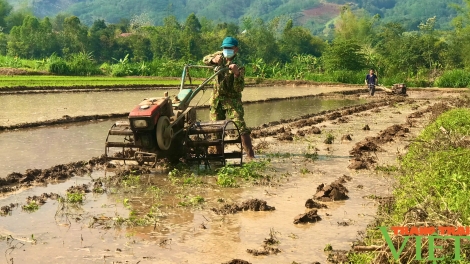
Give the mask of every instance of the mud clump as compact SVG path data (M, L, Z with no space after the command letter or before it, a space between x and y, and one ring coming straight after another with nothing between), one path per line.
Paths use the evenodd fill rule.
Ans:
M277 139L281 141L293 141L293 137L294 135L289 131L290 132L286 132L277 136Z
M395 136L396 137L405 137L406 133L410 132L409 128L402 125L394 125L390 127L389 127L380 133L377 137L377 138L376 142L380 144L388 143L389 142L394 141Z
M336 180L328 185L322 184L321 184L317 187L317 191L313 199L325 202L327 202L341 200L345 200L349 198L347 195L348 191L347 189L340 181Z
M95 169L106 165L106 160L103 154L102 156L93 158L88 161L70 162L72 163L56 165L48 169L27 169L24 174L16 172L8 174L5 180L0 180L0 192L5 193L15 191L22 187L28 187L35 183L44 183L50 181L62 180L70 178L74 176L81 176L90 173ZM16 185L14 186L4 186L6 185Z
M352 179L352 177L350 176L344 175L340 177L335 181L342 183L346 183L347 181L351 181Z
M321 131L318 127L314 126L308 129L303 130L299 130L297 131L297 135L302 136L304 136L308 134L319 134L323 133Z
M348 167L348 169L358 170L365 169L371 169L373 166L377 161L375 157L369 156L358 156L353 159Z
M344 250L333 250L332 252L328 254L327 261L329 261L329 263L349 263L348 255L348 251Z
M342 117L341 113L339 112L334 112L330 114L325 117L329 120L332 120Z
M346 134L348 135L343 135L341 139L343 141L352 141L352 138L350 134Z
M90 191L88 185L84 184L80 185L78 185L69 187L66 191L68 193L78 193L82 194L89 193Z
M280 253L281 251L277 248L265 246L263 249L246 249L247 253L249 253L255 256L266 255L264 256L268 255Z
M52 193L44 193L39 196L33 195L35 196L28 196L26 200L27 203L35 202L35 203L40 205L46 203L47 199L57 200L59 197L60 196L56 193Z
M376 142L376 138L372 137L366 137L365 139L357 143L356 144L354 148L350 151L350 155L357 156L359 156L363 154L363 152L376 152L383 151L383 149L378 146Z
M4 215L9 214L12 210L14 208L18 206L12 203L9 205L8 205L0 207L0 215Z
M323 204L317 202L312 199L308 199L305 204L305 207L309 209L316 209L327 208L327 205Z
M224 264L252 264L249 262L244 260L238 259L235 259L231 260L232 261L221 263Z
M361 129L364 130L366 131L371 129L370 128L367 124Z
M226 204L221 208L212 208L211 210L217 214L222 215L230 214L234 214L240 211L271 211L275 210L275 207L267 205L267 202L263 200L255 199L251 199L243 202L239 204L234 203L230 204Z
M317 119L313 119L309 118L308 119L304 119L297 121L292 124L292 127L299 128L310 126L320 123L319 122Z
M313 223L317 222L321 220L321 217L316 213L318 212L317 209L313 209L307 212L308 213L301 214L295 217L293 222L294 224L309 223Z

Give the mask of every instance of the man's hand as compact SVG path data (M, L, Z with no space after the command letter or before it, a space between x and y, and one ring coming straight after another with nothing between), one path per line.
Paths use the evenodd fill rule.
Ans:
M221 62L221 58L222 56L221 55L217 55L210 61L215 64L219 64L220 60Z
M231 70L235 77L238 77L240 73L240 71L237 64L230 64L229 67L230 71Z

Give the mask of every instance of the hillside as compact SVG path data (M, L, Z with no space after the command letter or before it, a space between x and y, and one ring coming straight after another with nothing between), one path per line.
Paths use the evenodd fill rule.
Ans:
M73 14L79 17L82 23L90 25L97 19L103 19L109 23L117 23L122 19L138 19L146 23L161 25L164 18L173 15L180 21L184 21L190 13L195 13L198 18L204 17L213 21L240 24L243 17L259 18L268 21L276 17L283 17L294 18L298 25L302 25L317 33L322 32L334 18L338 16L343 5L348 4L354 9L364 9L372 15L379 14L384 22L400 22L409 30L415 30L417 25L428 18L436 16L437 20L437 28L449 28L449 23L456 13L448 4L452 3L461 4L463 0L329 0L248 0L232 1L214 0L210 1L200 0L117 0L113 1L103 0L26 0L20 4L14 0L8 0L13 6L20 7L28 6L36 16L42 17L46 16L53 17L59 13Z

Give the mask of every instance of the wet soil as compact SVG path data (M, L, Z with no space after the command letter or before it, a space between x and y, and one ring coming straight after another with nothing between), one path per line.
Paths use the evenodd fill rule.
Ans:
M271 211L275 210L275 207L269 206L266 201L257 199L250 199L239 204L235 203L230 204L226 204L220 208L212 208L211 210L217 214L232 214L236 213L240 211Z
M201 177L202 182L195 185L175 185L164 169L151 170L123 167L110 168L98 157L85 161L55 166L46 170L31 169L23 173L13 173L1 181L3 197L0 201L0 211L3 216L0 232L0 251L4 252L8 261L18 263L34 261L38 263L54 258L55 263L85 262L98 263L109 262L172 263L285 263L340 262L359 236L373 219L378 203L385 203L391 199L372 199L368 197L390 197L394 179L392 175L374 170L376 166L395 165L397 155L404 153L409 142L423 128L428 117L459 104L454 99L440 98L441 94L423 99L409 91L410 97L393 97L377 94L377 100L361 106L347 107L292 119L267 123L253 129L252 135L259 160L269 159L273 170L269 175L271 180L260 184L247 184L239 188L220 188L214 184L214 178L209 176ZM66 209L57 199L65 193L81 193L86 196L86 202L79 207ZM41 205L35 213L20 210L32 200ZM134 175L141 175L145 189L131 185ZM140 226L132 219L136 216L154 221ZM328 134L340 140L333 140L331 144L323 143ZM195 204L193 197L204 197L203 202ZM324 253L327 243L333 247L334 251ZM116 221L123 221L130 225L118 226ZM230 201L221 206L219 200ZM366 124L370 130L362 130Z
M145 91L143 92L130 91L126 93L121 90L120 96L110 96L109 91L102 91L99 93L88 91L83 96L69 96L61 99L51 95L40 99L37 95L26 95L29 99L18 98L18 96L9 96L12 98L5 98L2 104L4 108L4 118L0 118L0 132L14 130L37 127L70 124L93 121L103 121L118 118L127 118L130 109L140 102L141 97L148 96ZM281 89L276 87L269 91L267 87L261 88L246 89L243 101L245 105L264 103L269 103L299 99L329 99L343 99L358 100L357 95L364 90L336 87L329 88L325 86L312 89L301 87L290 94L281 95ZM210 92L198 94L193 101L191 106L197 109L209 109L208 103ZM93 112L93 108L98 110L97 104L106 104L107 111L115 111L122 108L122 112L104 113L78 114L83 113ZM179 89L173 89L169 92L170 96L178 93ZM148 92L153 95L160 89L152 89ZM167 88L157 93L159 97L165 91L170 91ZM324 93L320 91L326 91L332 89L331 93ZM127 102L122 102L123 98L127 98ZM265 95L265 92L270 92L270 95ZM17 109L20 104L22 109ZM99 97L93 95L97 93Z

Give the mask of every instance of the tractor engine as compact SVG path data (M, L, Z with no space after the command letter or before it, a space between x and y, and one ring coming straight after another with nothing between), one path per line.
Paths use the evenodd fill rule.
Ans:
M174 115L170 98L166 97L161 97L159 98L151 98L145 99L130 112L128 117L131 129L134 135L134 142L135 146L144 150L151 151L155 150L156 148L165 149L166 147L165 140L158 134L165 133L172 133L172 131L164 131L169 124L169 119Z

